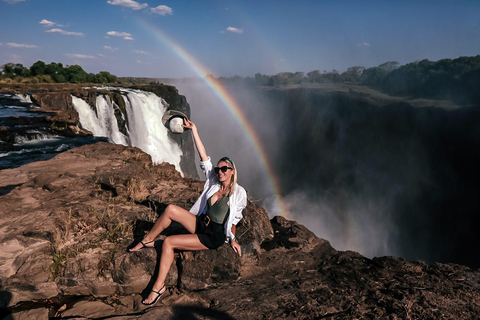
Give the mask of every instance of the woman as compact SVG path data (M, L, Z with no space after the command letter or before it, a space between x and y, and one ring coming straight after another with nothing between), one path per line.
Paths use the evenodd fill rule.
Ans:
M237 184L237 172L234 162L226 157L219 160L215 169L199 136L197 128L193 122L184 118L184 127L191 130L201 161L200 167L206 176L206 180L203 192L189 211L175 205L168 205L151 230L130 252L138 251L147 247L153 247L155 238L174 221L181 223L191 234L180 234L166 237L163 243L158 276L147 299L141 301L146 305L154 305L166 291L165 282L166 277L174 258L174 250L201 250L216 249L225 242L229 242L234 251L241 256L241 247L235 239L236 224L242 219L242 211L248 202L245 189Z

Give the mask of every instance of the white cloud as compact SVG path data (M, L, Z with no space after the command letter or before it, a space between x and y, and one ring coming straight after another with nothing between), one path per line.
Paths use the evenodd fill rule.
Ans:
M97 55L103 58L107 58L108 57L100 53L97 54Z
M26 0L3 0L6 2L10 4L15 4L13 3L22 2Z
M135 10L139 10L149 6L145 3L143 4L141 4L135 1L131 0L110 0L106 3L113 5L117 5Z
M108 34L106 35L111 36L121 37L125 40L134 40L130 33L124 32L110 31L106 33Z
M362 42L364 43L359 43L357 46L369 47L371 45L367 42Z
M49 20L44 19L39 22L39 23L47 27L52 27L56 25L56 23L54 22L49 21Z
M38 48L38 46L25 44L11 43L7 43L6 45L10 47L17 48Z
M230 27L226 28L226 31L232 32L234 33L241 34L243 33L243 29L239 29L234 27Z
M111 51L116 51L119 49L114 47L108 46L106 46L105 44L104 49Z
M140 50L135 50L134 53L147 55L151 55L149 54L151 53L147 52Z
M168 14L168 15L172 15L173 11L172 8L169 7L165 5L160 5L158 6L150 9L152 13L153 13L164 16Z
M71 32L63 30L58 28L54 28L54 29L47 30L44 32L55 33L59 33L63 35L81 36L84 36L84 34L80 32Z
M94 57L95 56L80 54L67 54L65 55L69 57L69 58L78 59L93 59Z

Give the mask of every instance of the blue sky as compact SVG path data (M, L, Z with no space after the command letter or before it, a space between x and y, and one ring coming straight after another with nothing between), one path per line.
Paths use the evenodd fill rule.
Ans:
M60 62L66 65L79 64L88 72L108 71L118 76L171 77L197 76L189 64L184 62L165 40L165 36L180 46L215 76L252 76L256 73L275 74L285 71L339 70L343 71L352 66L372 67L388 61L396 61L402 64L424 59L434 60L480 55L480 1L420 1L373 0L369 1L329 1L325 0L309 1L258 0L254 1L204 0L186 1L138 0L0 0L0 65L10 62L21 63L28 67L36 61Z

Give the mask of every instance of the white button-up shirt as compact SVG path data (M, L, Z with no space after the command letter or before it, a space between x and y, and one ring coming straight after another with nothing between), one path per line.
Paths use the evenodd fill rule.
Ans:
M207 200L220 189L220 184L218 181L213 169L213 165L209 156L207 161L200 161L200 167L206 176L205 184L202 193L190 210L191 213L198 215L206 213L207 207ZM229 209L230 209L228 221L224 224L224 230L226 237L226 242L235 238L231 230L233 225L236 225L243 217L242 212L247 204L247 197L245 189L236 183L233 194L229 197Z

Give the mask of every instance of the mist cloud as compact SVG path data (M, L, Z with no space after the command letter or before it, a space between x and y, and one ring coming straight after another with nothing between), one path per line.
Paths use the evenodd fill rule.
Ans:
M47 27L52 27L56 25L57 25L57 24L48 20L44 19L39 22L39 24L40 24Z
M126 32L108 31L107 34L108 36L121 37L125 40L134 40L131 34Z
M368 47L371 45L367 42L365 42L357 44L357 46L364 47Z
M114 47L108 46L107 47L105 44L104 49L112 51L118 51L119 49Z
M236 28L234 27L228 27L227 29L226 27L226 31L234 33L241 34L243 33L243 29Z
M134 50L134 53L145 55L150 55L150 53L145 51L139 50Z
M11 43L7 43L6 45L13 48L25 48L29 49L34 48L39 48L38 46L34 45L25 44Z
M168 15L172 15L173 13L173 9L165 5L160 5L158 6L150 9L151 12L156 14L164 16L168 14Z
M134 10L140 10L149 6L145 3L141 4L138 2L131 0L110 0L106 2L108 3L108 4L121 6L127 8Z
M90 55L80 54L66 54L67 57L75 59L94 59L95 57Z
M84 34L80 32L74 32L66 31L62 29L56 28L48 30L47 30L44 32L53 33L59 33L63 35L72 36L84 36Z
M23 2L27 0L3 0L6 2L10 4L14 4L19 2Z

